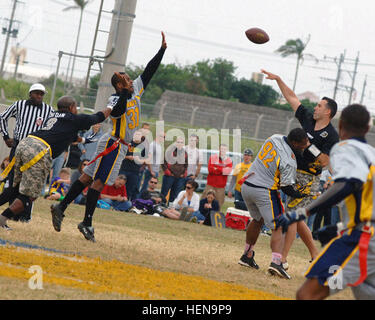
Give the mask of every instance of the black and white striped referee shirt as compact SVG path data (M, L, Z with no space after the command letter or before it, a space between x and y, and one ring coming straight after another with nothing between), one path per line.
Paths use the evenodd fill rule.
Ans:
M5 140L9 138L8 127L8 122L9 118L14 117L16 121L13 138L19 141L26 137L30 133L40 130L43 126L48 118L51 117L54 112L53 108L49 105L43 102L39 105L33 105L31 100L19 100L14 103L5 110L4 112L0 114L0 132Z

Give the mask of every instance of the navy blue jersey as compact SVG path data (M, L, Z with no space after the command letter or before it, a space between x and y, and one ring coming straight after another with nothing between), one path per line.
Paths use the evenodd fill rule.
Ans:
M316 146L322 153L329 155L330 151L334 144L338 142L339 138L338 134L336 130L330 122L325 128L319 130L315 130L315 121L311 112L307 108L300 104L295 114L296 117L307 134L310 142ZM321 166L311 154L310 152L304 152L303 156L299 154L296 154L297 162L297 168L304 171L312 173L315 175L321 174L322 168Z
M76 141L78 137L78 132L81 130L88 130L94 124L104 121L106 116L101 112L92 115L80 114L76 115L70 112L64 113L56 112L53 117L49 118L41 130L29 134L41 138L50 145L52 152L52 157L53 159L60 155L71 143Z

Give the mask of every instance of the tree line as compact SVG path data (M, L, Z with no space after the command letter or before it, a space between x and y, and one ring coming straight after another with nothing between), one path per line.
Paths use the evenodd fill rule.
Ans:
M161 64L148 86L143 97L144 102L152 104L156 103L164 91L168 90L188 93L222 99L232 101L287 110L291 110L289 104L279 104L280 94L270 86L258 83L251 79L241 78L237 78L235 74L237 67L230 61L221 58L217 58L213 60L203 60L191 65L181 66L177 64ZM126 67L126 71L133 80L143 72L144 67L131 64ZM97 84L100 77L100 73L90 78L90 89L97 89ZM309 101L302 101L308 107L316 106Z

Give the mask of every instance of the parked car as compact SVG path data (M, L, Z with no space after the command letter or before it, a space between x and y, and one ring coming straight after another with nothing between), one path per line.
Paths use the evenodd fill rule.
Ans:
M217 150L203 149L199 149L202 151L203 155L203 164L201 168L200 173L196 180L194 180L198 183L198 187L196 191L201 192L205 189L207 181L208 169L208 163L209 159L212 154L217 154L220 152ZM233 170L237 164L242 162L243 158L242 153L234 152L229 152L228 150L227 154L231 159L233 163ZM228 194L231 177L232 176L228 176L228 179L226 187L226 194L227 192Z

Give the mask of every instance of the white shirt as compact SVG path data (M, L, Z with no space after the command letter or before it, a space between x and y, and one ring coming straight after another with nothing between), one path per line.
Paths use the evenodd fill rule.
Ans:
M156 173L158 173L160 168L161 161L162 149L160 144L154 141L150 143L149 150L151 165L152 170Z
M191 175L195 175L197 169L197 165L199 164L203 164L203 152L197 148L192 148L188 145L185 146L185 151L186 151L188 155L188 159L187 176Z
M180 192L177 197L173 202L173 207L176 209L178 209L186 207L190 207L194 209L194 211L198 211L199 209L200 199L198 194L194 192L189 204L187 197L186 196L182 203L182 206L179 206L178 202L182 199L183 195L187 192L184 190Z

